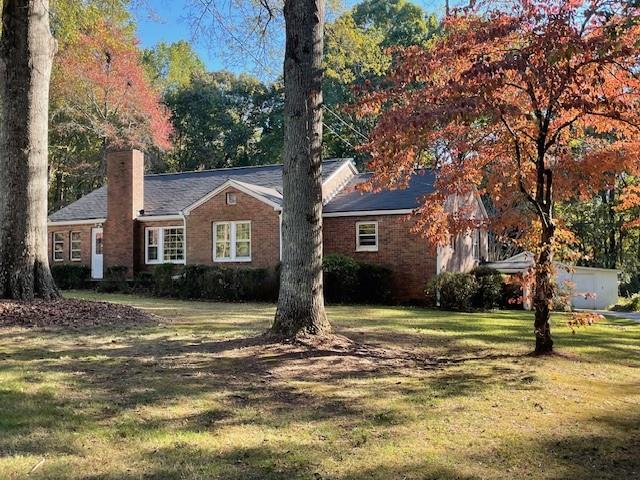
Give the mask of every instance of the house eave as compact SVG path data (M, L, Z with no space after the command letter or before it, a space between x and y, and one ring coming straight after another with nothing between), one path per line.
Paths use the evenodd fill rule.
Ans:
M100 224L106 222L106 218L95 218L91 219L80 219L74 220L54 221L48 220L48 226L53 226L51 227L60 226L81 225L85 225Z

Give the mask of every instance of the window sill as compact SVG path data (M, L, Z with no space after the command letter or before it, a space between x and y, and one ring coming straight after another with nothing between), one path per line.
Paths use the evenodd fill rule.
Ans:
M253 259L244 257L245 258L214 258L214 263L248 263L252 261L252 260Z
M378 252L378 247L357 247L356 250L356 252Z
M175 260L173 261L147 261L146 260L145 265L156 265L169 264L182 265L186 264L186 260Z

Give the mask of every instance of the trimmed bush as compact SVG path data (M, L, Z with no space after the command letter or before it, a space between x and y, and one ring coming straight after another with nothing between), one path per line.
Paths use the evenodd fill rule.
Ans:
M425 292L427 297L428 302L432 305L439 299L439 304L441 308L445 310L466 311L470 311L472 307L472 301L477 290L477 283L475 278L472 274L465 273L443 272L432 279L428 284Z
M368 263L359 263L358 278L357 301L368 304L387 304L391 302L392 296L391 283L392 285L392 272L390 268L380 265Z
M136 293L143 294L149 294L153 292L154 282L154 277L152 272L140 272L135 276L131 285L131 290Z
M324 284L324 294L326 301L334 303L342 303L351 302L356 299L356 294L359 284L359 273L360 265L352 258L347 256L336 254L332 254L324 257L323 262Z
M475 277L477 288L472 300L473 307L483 310L489 310L499 307L501 303L503 285L504 281L501 273L494 269L486 266L478 266L470 273Z
M63 290L72 289L80 289L85 287L90 279L91 271L90 267L76 264L64 264L62 265L53 265L51 268L51 273L58 288Z
M238 268L218 266L188 265L178 279L173 281L173 294L182 298L215 300L220 301L276 301L279 285L279 269Z
M115 293L113 292L127 293L129 290L127 279L128 268L125 266L113 266L106 269L104 279L98 284L97 291L105 293Z
M330 303L351 303L384 304L391 302L391 281L392 273L390 269L382 265L360 262L348 256L337 254L331 254L324 257L323 262L324 286L324 296L326 301Z
M165 264L157 265L153 270L153 294L159 296L168 296L166 297L176 296L173 278L177 267L173 264L167 263Z

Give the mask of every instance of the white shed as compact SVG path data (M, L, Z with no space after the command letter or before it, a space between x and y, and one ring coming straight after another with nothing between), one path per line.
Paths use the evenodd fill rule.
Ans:
M618 302L618 270L577 266L569 266L556 262L556 281L558 285L570 285L572 289L572 307L582 309L605 309ZM534 264L533 254L527 252L523 252L508 259L488 264L502 273L507 274L526 273ZM531 308L527 301L524 308Z

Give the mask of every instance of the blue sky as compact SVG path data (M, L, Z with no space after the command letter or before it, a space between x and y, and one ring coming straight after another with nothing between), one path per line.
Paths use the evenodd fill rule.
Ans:
M227 69L236 72L246 71L256 74L256 65L250 58L231 61L227 58L228 46L214 43L208 45L200 38L194 36L189 13L190 0L149 0L150 8L137 8L134 12L137 24L137 35L143 47L151 47L162 41L170 43L180 40L186 40L192 43L195 49L210 70ZM443 10L444 0L414 0L413 2L423 7L426 11L439 13ZM356 0L344 0L345 5L353 5ZM269 67L275 70L279 70L279 63L275 63ZM264 74L259 76L267 78L273 75Z

